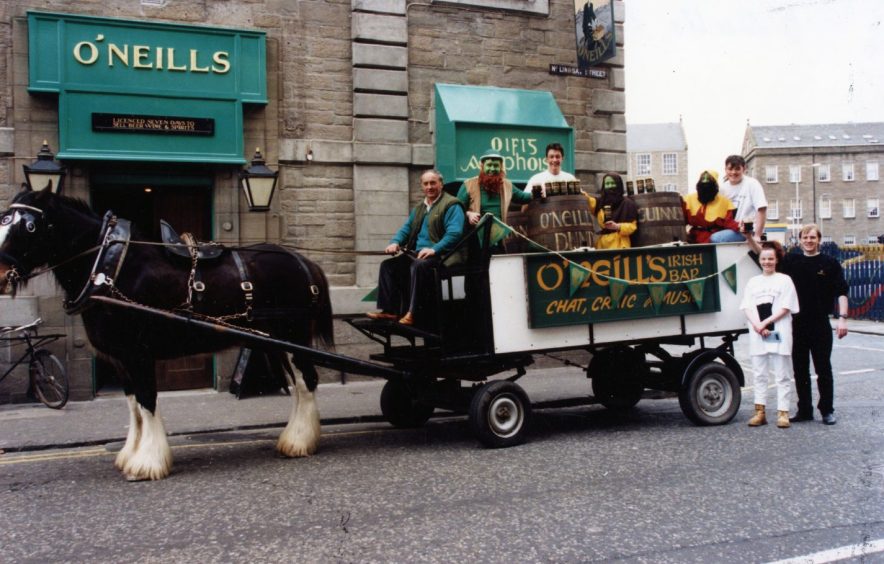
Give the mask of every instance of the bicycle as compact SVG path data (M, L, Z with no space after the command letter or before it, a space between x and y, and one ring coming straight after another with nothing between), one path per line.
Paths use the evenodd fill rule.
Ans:
M41 402L49 408L60 409L67 403L69 392L69 380L64 366L58 358L48 350L40 347L64 337L64 334L38 335L37 327L42 323L42 318L37 318L34 322L18 327L0 327L0 343L9 343L10 348L20 344L26 345L26 349L22 355L12 363L10 367L0 378L0 383L16 368L27 359L29 367L29 396L32 390Z

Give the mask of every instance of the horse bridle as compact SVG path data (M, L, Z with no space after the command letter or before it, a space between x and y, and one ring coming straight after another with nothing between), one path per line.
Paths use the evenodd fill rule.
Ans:
M15 257L6 253L0 252L0 260L10 265L10 269L6 273L6 281L14 286L22 280L31 270L22 259L27 258L27 252L23 258ZM14 203L9 206L9 210L24 210L17 212L20 216L19 222L24 221L23 227L28 233L32 233L36 232L38 219L41 220L45 217L45 212L41 209L30 205ZM6 218L14 217L7 212L0 221L0 226L12 225L13 219L6 223ZM39 213L39 217L34 215Z

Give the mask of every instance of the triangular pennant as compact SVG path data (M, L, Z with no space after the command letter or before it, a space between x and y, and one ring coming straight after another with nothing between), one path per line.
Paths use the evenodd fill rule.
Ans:
M590 271L581 265L569 261L570 291L570 296L573 296L580 288L583 283L590 275Z
M703 303L705 284L705 279L689 280L685 283L693 298L696 304L698 309L702 309Z
M649 294L656 313L659 313L669 284L649 284L648 287Z
M736 295L737 291L737 276L736 263L735 263L729 267L721 272L721 276L723 277L730 288Z
M513 230L511 227L501 222L496 222L491 225L490 241L490 245L493 246L509 236Z
M361 301L366 302L376 302L378 295L378 287L376 287L363 297Z
M628 281L615 278L609 278L609 291L613 308L614 307L618 307L621 299L629 284Z

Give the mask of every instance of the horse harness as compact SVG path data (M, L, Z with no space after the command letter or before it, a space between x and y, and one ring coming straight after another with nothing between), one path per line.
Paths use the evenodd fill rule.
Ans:
M95 295L103 295L114 291L119 292L114 285L116 279L121 269L130 244L131 236L131 221L124 219L118 218L109 210L103 218L102 226L99 232L98 251L89 276L78 297L72 301L65 300L64 307L67 314L77 314L88 308L92 303L89 299Z

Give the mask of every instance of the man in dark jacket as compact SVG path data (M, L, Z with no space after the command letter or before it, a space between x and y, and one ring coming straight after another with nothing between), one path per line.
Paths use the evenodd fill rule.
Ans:
M385 253L394 255L402 251L406 252L383 262L380 269L377 306L381 311L368 313L368 317L375 319L398 320L403 325L413 325L426 308L427 289L435 278L432 270L440 266L440 256L453 248L462 235L466 215L461 202L443 191L442 175L437 170L427 170L420 176L425 199L413 209L405 222L385 249ZM446 260L445 265L450 266L463 259L456 253Z

